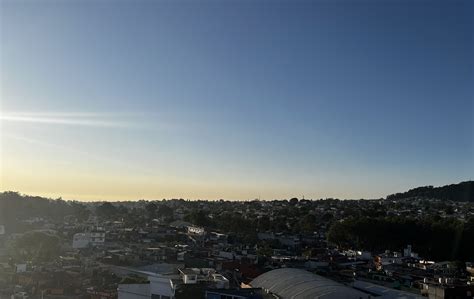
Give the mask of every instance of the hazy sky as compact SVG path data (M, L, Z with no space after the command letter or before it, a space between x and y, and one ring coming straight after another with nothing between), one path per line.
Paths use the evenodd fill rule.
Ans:
M374 198L421 185L453 183L474 178L474 73L474 1L355 1L236 1L59 1L0 1L1 16L1 128L0 189L71 199L157 199L166 198L237 199L307 197Z

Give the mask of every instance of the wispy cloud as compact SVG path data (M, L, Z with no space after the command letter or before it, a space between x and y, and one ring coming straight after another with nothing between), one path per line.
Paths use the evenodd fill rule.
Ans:
M94 127L129 127L134 126L134 123L123 120L123 115L119 115L100 113L72 112L44 112L46 113L38 112L4 112L0 114L0 121L35 123L40 124L63 125L89 126Z

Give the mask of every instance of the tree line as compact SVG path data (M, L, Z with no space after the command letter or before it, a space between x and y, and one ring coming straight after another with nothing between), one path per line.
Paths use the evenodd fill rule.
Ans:
M52 199L35 196L23 195L17 192L8 191L0 193L0 225L5 225L7 232L15 232L22 229L22 221L25 220L36 217L46 218L58 221L63 221L65 216L71 215L79 219L87 219L89 212L87 208L84 204L74 201L65 201L60 198L56 199Z
M433 217L429 218L385 217L379 217L375 218L369 217L352 217L333 223L328 232L328 241L343 248L354 248L372 251L373 253L381 252L387 249L395 251L400 251L408 245L412 245L415 252L419 253L422 257L438 260L457 260L470 261L474 259L474 218L471 218L466 222L453 218L439 219Z

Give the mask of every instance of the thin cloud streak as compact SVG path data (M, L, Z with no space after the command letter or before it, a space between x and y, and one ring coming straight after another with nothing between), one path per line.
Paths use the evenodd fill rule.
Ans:
M112 117L110 115L106 115L91 113L4 113L0 115L0 121L35 123L40 124L63 125L89 126L94 127L133 127L134 123L105 119Z
M155 112L62 112L50 112L46 111L40 112L16 111L0 112L0 122L23 123L28 123L50 125L81 126L90 127L119 128L136 129L154 131L201 131L202 125L195 122L185 124L183 120L177 122L162 114Z
M18 116L31 117L70 117L76 118L87 117L101 117L112 116L112 114L93 112L50 112L52 111L44 112L40 112L20 111L10 111L3 114L10 115Z

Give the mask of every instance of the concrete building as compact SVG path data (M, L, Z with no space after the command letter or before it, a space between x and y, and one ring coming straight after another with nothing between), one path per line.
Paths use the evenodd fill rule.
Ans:
M422 293L430 299L470 299L474 298L474 286L470 285L452 285L429 283L424 283Z
M148 279L151 282L148 284L120 284L117 289L118 299L175 299L175 291L176 287L171 279L164 276L149 276Z
M229 280L222 275L218 273L216 273L215 269L209 268L184 268L179 270L182 280L184 284L196 284L200 282L205 282L212 286L213 288L218 289L228 289L230 284L229 285Z
M195 226L188 226L187 229L188 233L191 234L195 235L202 236L206 233L205 232L204 228Z
M184 285L185 284L195 284L199 281L198 280L199 269L196 271L192 269L179 269L179 271L182 277Z
M92 246L99 246L104 244L105 243L105 239L106 233L103 231L92 231L94 232L78 233L74 234L73 239L73 248L76 249L81 249L86 248Z
M72 245L74 249L81 249L86 248L88 247L90 243L90 239L87 233L75 233L73 237L73 243Z
M229 280L220 274L216 273L214 269L208 268L184 268L179 270L180 275L171 274L169 275L164 275L154 274L148 276L149 284L120 284L117 289L118 295L118 299L174 299L178 288L196 287L197 284L199 289L200 287L225 290L229 288ZM137 273L150 273L146 271L138 271Z
M150 284L120 284L117 289L118 293L118 299L149 299L150 297Z

